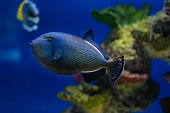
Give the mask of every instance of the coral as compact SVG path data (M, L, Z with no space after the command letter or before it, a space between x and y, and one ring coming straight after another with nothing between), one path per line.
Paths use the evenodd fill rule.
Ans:
M144 43L145 43L146 47L147 47L149 52L149 56L153 59L159 59L163 60L168 61L169 65L170 63L170 38L166 39L164 39L159 35L158 34L156 40L154 35L151 35L153 36L149 38L149 34L148 32L134 31L133 30L133 34L135 39Z
M136 56L136 52L133 48L133 40L134 40L131 35L131 32L127 29L125 28L127 27L123 27L119 26L118 29L117 34L119 38L119 39L113 41L108 45L113 49L111 50L115 52L114 53L117 57L118 55L121 56L127 56L124 58L129 59L134 59Z
M99 12L96 10L92 10L91 13L92 15L96 20L105 24L112 28L116 28L118 25L131 24L137 21L147 17L147 16L151 9L151 5L147 4L141 7L139 11L137 11L137 9L131 5L119 5L113 8L109 7L105 9L100 12Z
M115 30L111 31L108 38L102 43L102 46L109 55L109 56L113 57L118 56L125 56L126 62L125 69L129 70L130 72L137 73L148 73L150 70L150 65L151 59L149 56L148 51L144 44L143 43L139 41L134 39L132 33L133 30L134 32L134 29L142 30L143 31L147 31L146 26L148 26L141 23L146 20L142 20L137 23L131 24L133 25L128 25L120 26ZM112 33L115 32L117 33Z
M161 20L166 16L162 13L164 12L158 12L155 16L149 17L143 20L144 21L140 21L134 24L140 28L135 28L132 30L131 30L133 38L134 38L139 41L143 42L147 44L157 51L161 51L167 49L169 47L170 43L170 38L164 39L162 34L160 34L162 33L158 34L155 33L151 30L155 28L152 27L153 24L159 20ZM144 27L141 27L142 26Z
M149 77L150 70L151 64L151 60L156 52L151 52L146 45L144 38L136 37L135 31L142 32L147 41L149 40L146 37L149 30L154 21L159 20L161 16L153 17L148 17L147 15L151 9L151 5L145 5L141 7L140 11L137 11L133 6L129 5L120 5L113 8L109 8L105 9L100 12L96 10L91 11L92 16L98 21L103 23L111 27L111 30L105 41L102 44L102 46L106 52L111 58L116 56L120 56L124 55L126 60L125 69L121 77L117 83L113 86L108 77L107 74L104 75L99 78L94 85L91 86L84 83L77 86L67 87L65 92L58 93L58 97L64 100L72 102L73 106L63 112L64 113L129 113L139 111L148 108L157 97L159 93L159 85L150 78ZM157 15L162 15L162 13L158 13ZM153 53L154 55L150 55Z
M149 62L149 59L159 59L167 61L170 65L170 38L166 38L166 39L160 34L153 33L152 28L152 24L153 26L154 22L160 20L165 17L164 13L161 11L162 12L158 12L155 16L149 16L149 17L139 21L130 25L119 26L115 29L111 30L110 34L109 35L103 43L102 45L105 50L109 53L109 55L113 57L118 56L124 55L126 59L126 61L132 63L131 61L135 61L139 62L140 61L135 59L148 59ZM146 54L145 56L141 57L142 54L137 54L137 52L140 52L142 53L142 51ZM138 45L139 46L140 44L140 47L139 47L135 49L134 47ZM143 49L141 52L141 50L139 51L140 48L144 48ZM126 66L126 69L130 67L131 66ZM131 71L133 69L127 69Z
M115 53L109 56L122 56L122 55L126 56L125 58L129 60L132 60L138 57L134 48L134 39L132 33L131 33L134 29L145 30L146 25L143 25L142 22L146 17L147 19L147 14L148 14L151 8L151 6L150 5L146 5L142 6L140 11L138 13L137 11L133 6L129 5L120 5L112 9L108 8L102 11L101 13L105 13L108 11L112 11L112 13L116 13L114 17L117 24L114 28L112 26L112 29L110 33L106 39L103 43L103 47L109 49L108 51L111 51L108 53ZM140 19L140 23L136 24L137 20L138 22ZM97 20L95 17L95 16L93 17ZM132 13L133 15L133 16L131 15Z
M143 21L141 21L135 24L137 25L141 24L146 27L144 28L146 29L136 29L132 30L132 34L134 39L139 41L144 44L147 49L148 49L150 58L155 59L159 59L163 60L168 61L169 65L170 63L170 39L169 37L165 38L163 37L162 33L158 34L157 32L157 34L153 32L151 27L154 23L154 22L162 19L166 16L162 13L164 12L158 12L155 16L151 17L149 17Z
M100 13L96 10L91 11L92 16L98 21L103 23L107 25L112 28L117 27L117 24L115 20L116 20L114 16L113 17L112 12L108 11L106 10L108 9L104 10Z
M63 112L64 113L129 113L133 112L140 111L150 106L153 101L157 98L159 90L159 85L154 82L153 80L149 79L148 80L140 82L132 83L121 84L114 86L110 87L109 91L108 88L109 87L100 87L103 83L104 82L97 82L100 84L96 84L100 89L101 90L93 95L96 95L100 97L100 98L104 98L105 101L104 101L97 104L95 103L101 100L95 99L90 101L86 101L89 103L85 104L81 104L83 103L81 102L85 100L79 96L73 98L79 98L82 100L77 103L75 103L71 100L69 100L65 94L61 93L60 93L58 97L65 100L73 102L74 104L73 106ZM86 93L82 90L80 92L79 87L81 86L83 90L87 88L87 86L82 84L82 85L77 86L69 87L74 89L70 95L76 95L77 90L83 98L84 94L89 96L87 97L94 98L88 94L93 93L93 90L88 90ZM106 85L109 81L106 80ZM91 87L95 85L89 86L88 84L88 88L89 87ZM102 78L101 78L102 80L104 79ZM91 105L86 105L89 104ZM89 106L91 107L86 107ZM76 92L75 90L76 88Z
M90 109L93 107L97 106L106 101L106 99L104 98L107 94L107 91L101 92L101 94L100 91L99 87L95 86L96 85L91 86L86 83L83 83L81 84L80 85L71 87L69 86L66 87L66 92L62 92L57 95L60 98L64 100L69 101L75 104L80 104L84 106L85 108ZM98 94L99 92L100 94L101 95Z
M150 46L157 51L162 51L167 49L170 45L170 38L166 39L162 39L164 38L160 35L149 34L151 33L149 32L144 32L135 30L131 33L133 33L135 39L139 41L144 42Z

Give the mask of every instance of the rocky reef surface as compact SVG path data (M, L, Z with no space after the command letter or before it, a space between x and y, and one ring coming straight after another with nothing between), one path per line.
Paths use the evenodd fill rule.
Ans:
M108 79L106 75L105 77L100 78L96 84L97 85L89 85L86 83L80 84L77 86L70 87L69 85L66 89L66 92L62 92L58 94L58 97L64 100L72 102L75 105L62 112L65 113L129 113L144 110L142 109L148 108L157 97L159 93L158 94L159 85L153 81L154 80L149 79L145 81L133 83L128 83L118 84L113 87L111 83L108 83ZM102 80L105 79L104 81ZM103 82L98 82L101 81Z
M159 33L156 33L153 31L155 23L157 24L157 26L161 27L161 23L160 25L156 22L163 19L167 17L166 16L162 11L160 12L159 12L154 16L149 17L146 19L135 24L138 25L138 26L142 24L144 27L145 25L145 30L133 29L132 34L134 39L138 40L139 41L144 44L147 48L149 52L149 57L153 59L160 59L166 61L170 64L170 36L169 36L165 38L163 35L164 34L163 32ZM163 29L169 29L170 31L170 28L160 28Z

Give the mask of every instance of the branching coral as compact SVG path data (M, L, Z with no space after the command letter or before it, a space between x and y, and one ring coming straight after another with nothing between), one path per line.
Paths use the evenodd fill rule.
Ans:
M91 13L92 15L96 20L105 24L112 28L114 28L118 27L118 25L132 24L133 23L137 21L147 17L148 13L150 12L151 6L152 5L147 4L143 6L142 6L140 10L138 12L136 8L131 5L119 5L114 8L108 7L110 8L105 9L100 12L99 12L96 10L92 10Z
M59 92L58 97L64 100L70 101L74 103L73 107L72 107L68 110L67 110L62 113L129 113L133 112L140 111L150 106L153 100L155 100L158 95L159 87L160 86L150 79L146 80L148 81L145 81L133 83L120 84L116 86L112 86L109 90L108 87L104 87L100 88L100 92L98 88L96 89L98 90L89 87L96 87L95 85L89 86L91 85L84 84L84 83L77 86L67 87L66 90L68 90L67 93L60 93ZM79 101L74 101L77 100L77 97ZM83 91L86 89L86 92ZM108 81L106 81L107 85ZM100 82L100 84L104 84L102 83Z
M115 41L109 42L108 47L104 47L107 48L112 48L112 52L116 55L114 56L119 56L124 55L126 58L126 60L132 60L138 57L137 53L135 52L137 51L134 47L135 43L135 39L133 38L132 31L137 30L148 31L147 27L149 26L147 24L143 24L143 22L146 20L144 19L136 23L130 25L118 26L117 30L116 31L116 35L120 38L113 40Z
M85 108L90 109L93 107L97 106L105 102L106 100L105 96L107 96L108 92L106 91L101 92L98 86L92 85L93 86L86 84L88 83L82 83L84 84L79 84L81 85L71 87L69 86L66 87L66 92L62 92L57 95L58 97L64 100L69 101L75 104L80 104L84 106Z

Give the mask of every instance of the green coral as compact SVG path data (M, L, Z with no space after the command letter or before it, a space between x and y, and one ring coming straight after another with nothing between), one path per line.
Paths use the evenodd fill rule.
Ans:
M146 18L151 9L151 5L147 4L145 6L144 4L138 12L137 10L134 6L130 5L119 5L113 8L110 7L101 11L101 12L96 11L98 10L92 10L91 13L94 18L99 22L101 22L107 25L112 28L114 28L118 27L118 25L132 24L133 23L144 18Z
M145 5L141 7L140 11L138 11L132 6L125 5L121 5L114 8L109 8L105 9L100 12L96 10L91 11L91 13L96 20L105 24L112 28L106 40L104 41L103 46L107 53L109 53L111 57L113 53L115 57L116 56L124 55L126 59L126 64L125 69L132 73L137 73L139 77L141 73L145 73L149 74L150 62L152 58L166 59L170 61L168 54L170 57L170 47L165 48L167 45L161 48L159 52L155 49L148 50L146 43L152 47L152 48L156 48L156 44L152 44L155 39L151 37L153 42L152 43L148 42L150 40L147 36L153 22L163 17L163 13L158 13L156 17L147 16L151 8L150 5ZM58 94L58 97L64 100L72 102L75 105L68 110L63 113L129 113L133 112L140 111L149 107L152 103L158 96L159 92L159 85L152 80L151 78L145 81L138 82L134 83L127 83L115 85L114 86L110 85L107 76L103 76L97 80L96 85L91 86L84 83L77 86L71 86L66 87L66 92L62 92ZM158 37L159 42L162 39ZM169 44L168 42L165 43Z
M116 40L111 42L109 45L112 49L113 50L115 55L118 56L116 55L122 56L126 56L126 59L134 59L136 56L136 52L133 48L133 40L134 40L132 36L131 37L131 33L129 29L126 29L126 27L123 27L119 26L117 33L117 35L120 37Z
M159 12L154 16L150 16L146 18L135 23L129 25L119 26L118 27L115 31L116 31L114 34L112 33L109 38L110 38L114 37L113 41L110 42L106 40L104 43L108 42L106 43L108 44L104 44L105 48L112 48L113 53L117 56L118 55L122 55L126 56L126 59L131 60L138 57L137 53L136 55L136 50L134 49L134 45L136 40L144 44L142 45L149 48L147 51L149 51L149 56L152 58L161 59L169 62L170 65L170 58L169 60L170 53L169 55L170 49L170 38L164 39L161 34L151 34L151 27L154 22L165 17L164 13L163 12ZM117 35L118 36L113 36L113 35ZM150 38L150 34L151 36ZM161 54L163 55L160 55Z
M166 16L163 11L157 13L156 15L152 16L147 16L151 9L151 5L143 5L138 12L132 5L119 5L113 8L107 8L103 10L100 12L96 10L91 11L92 16L98 21L103 23L111 27L112 28L107 38L103 43L102 45L109 55L113 57L117 56L121 56L124 55L127 61L128 60L133 60L140 57L137 53L138 49L135 49L136 43L136 41L138 41L146 48L144 51L149 51L150 52L146 54L149 54L150 58L155 58L162 59L169 62L170 65L169 53L170 43L170 38L166 39L163 38L161 34L153 34L150 38L150 35L152 31L152 25L157 21L162 19L166 17ZM159 55L160 53L165 55L163 56ZM148 45L149 46L148 50L147 49Z
M100 95L98 94L100 91L99 87L94 85L91 85L93 86L86 84L88 83L83 83L83 84L76 86L71 86L73 87L67 86L66 88L66 92L62 92L57 95L59 98L64 100L69 101L75 104L80 104L87 108L87 109L91 109L93 107L97 106L106 101L105 96L107 96L108 92L106 91L100 93Z
M145 19L142 20L136 23L130 25L118 26L116 33L116 34L119 38L114 40L114 41L108 43L110 44L108 44L109 46L107 46L112 48L112 50L116 56L122 56L122 55L126 56L126 59L131 60L137 57L138 57L136 53L136 50L134 48L134 43L135 45L134 41L135 41L133 37L132 32L133 31L137 29L138 30L146 31L149 30L145 28L147 28L147 25L143 24L143 21L145 21Z
M100 13L96 10L92 10L94 11L91 11L92 16L98 21L104 23L112 28L117 27L117 22L116 24L115 17L111 14L113 13L106 10L104 10Z
M139 11L137 11L137 9L131 5L119 5L114 8L107 8L99 12L96 10L91 11L92 16L98 21L104 23L112 28L111 32L108 37L105 41L104 43L107 42L104 46L106 47L104 48L111 48L112 54L113 52L115 56L125 56L126 59L131 60L138 57L134 48L134 39L131 33L134 29L142 29L146 27L141 24L139 25L133 24L140 20L141 21L148 17L149 16L147 16L151 9L151 5L146 4L141 7ZM109 41L107 40L108 38L109 40Z

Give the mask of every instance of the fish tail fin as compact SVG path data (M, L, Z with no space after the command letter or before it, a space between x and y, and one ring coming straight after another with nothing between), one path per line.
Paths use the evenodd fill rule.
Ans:
M109 60L109 67L108 65L107 71L108 75L111 80L113 84L120 78L121 74L123 71L125 62L124 57L123 55L122 57L118 57L112 60Z
M23 7L25 3L27 0L24 0L20 5L18 9L17 16L17 18L21 21L23 21L23 17L22 13Z

